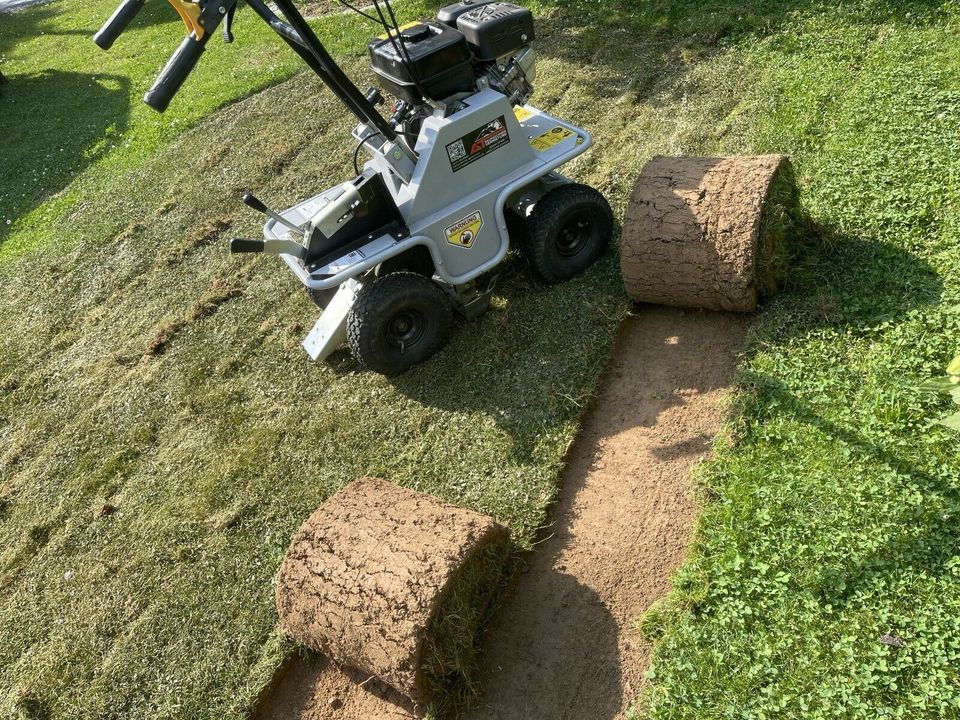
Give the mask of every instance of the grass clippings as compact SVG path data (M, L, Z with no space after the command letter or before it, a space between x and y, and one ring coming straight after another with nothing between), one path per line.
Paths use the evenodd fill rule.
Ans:
M114 0L62 1L4 16L0 39L4 85L0 103L0 388L0 714L50 718L241 718L289 649L275 629L271 581L291 535L312 509L353 478L376 475L492 515L528 544L543 521L563 462L625 309L613 253L583 278L545 289L512 256L487 316L459 328L450 347L428 364L393 382L361 371L344 352L322 367L309 362L297 344L317 313L294 279L268 258L241 264L212 237L170 263L156 261L212 218L232 217L231 233L256 237L263 219L238 207L244 187L282 208L349 176L351 120L313 77L296 75L298 60L247 14L233 46L213 46L165 116L155 116L138 101L183 33L167 7L150 3L109 55L93 48L88 38L113 9ZM960 503L960 457L954 434L934 424L948 402L908 388L938 373L955 352L959 320L945 311L960 301L960 64L956 2L868 0L841 5L791 0L676 2L537 2L539 74L535 104L590 129L598 145L563 171L602 190L621 214L637 173L653 154L786 153L792 157L804 207L817 227L792 249L784 291L765 306L744 359L728 441L699 477L715 500L705 508L690 561L677 578L669 609L644 625L660 638L645 693L631 712L659 719L953 717L960 711L960 542L955 515ZM348 16L330 15L315 21L352 76L370 83L363 52L371 28ZM401 6L404 20L427 15L438 5L412 1ZM156 339L165 352L141 359Z

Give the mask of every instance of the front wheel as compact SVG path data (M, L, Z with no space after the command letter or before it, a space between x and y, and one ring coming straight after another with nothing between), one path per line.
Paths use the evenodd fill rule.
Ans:
M433 280L411 272L399 272L380 277L362 290L348 316L347 323L348 343L354 356L360 364L376 372L389 376L399 375L436 354L448 341L452 325L452 308L448 296Z
M609 243L614 227L613 215L608 202L597 190L585 185L570 183L550 191L537 202L527 220L527 236L522 246L524 254L536 273L547 283L556 284L573 278L583 273L600 258Z

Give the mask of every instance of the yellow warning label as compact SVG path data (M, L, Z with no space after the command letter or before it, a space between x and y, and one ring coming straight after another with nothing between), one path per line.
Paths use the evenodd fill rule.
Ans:
M545 133L531 140L530 144L533 149L540 152L546 151L575 134L572 130L558 126Z
M474 244L483 226L483 219L481 213L478 211L462 219L445 229L445 235L448 243L455 246L470 249Z
M519 106L514 109L514 113L516 117L519 122L523 122L530 119L530 118L534 117L534 113L526 108L521 106Z

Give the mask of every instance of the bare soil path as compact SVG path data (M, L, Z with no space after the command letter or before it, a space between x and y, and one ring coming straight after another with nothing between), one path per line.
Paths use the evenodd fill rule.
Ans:
M552 527L513 582L485 638L480 677L483 696L469 720L606 720L620 717L641 690L650 650L633 629L634 620L669 590L669 579L685 556L696 515L689 470L706 455L725 414L729 383L745 340L748 318L736 315L643 306L623 326L608 373L570 452L558 501L552 512ZM388 690L318 657L293 661L255 714L255 720L373 720L414 717L410 708Z

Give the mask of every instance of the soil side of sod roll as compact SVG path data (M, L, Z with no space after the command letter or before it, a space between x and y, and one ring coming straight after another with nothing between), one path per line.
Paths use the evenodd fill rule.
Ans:
M636 182L625 217L621 242L621 265L626 293L635 301L675 306L746 312L755 311L760 297L775 292L783 272L784 243L798 203L792 166L786 156L776 155L713 158L656 157L649 162Z
M468 689L477 637L510 551L509 531L490 518L377 479L367 478L353 482L322 505L295 534L278 574L276 601L283 631L302 645L382 680L422 707L459 689Z

